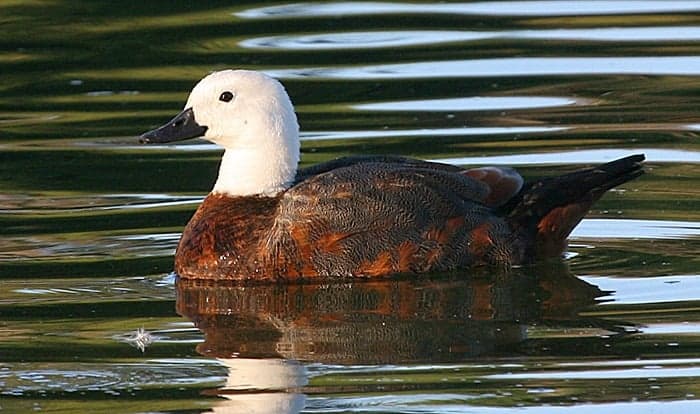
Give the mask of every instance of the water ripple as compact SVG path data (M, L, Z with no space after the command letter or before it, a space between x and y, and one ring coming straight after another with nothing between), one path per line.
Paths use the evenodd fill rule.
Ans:
M201 202L202 197L193 197L164 194L77 194L69 195L23 194L0 194L0 214L54 214L80 212L122 210L152 208L160 208L183 205Z
M180 233L138 234L102 234L98 232L34 235L6 236L0 242L0 261L16 261L39 260L54 261L60 259L113 258L168 256L172 254L180 237Z
M352 67L324 67L292 69L268 70L264 71L271 76L283 79L303 78L308 79L353 79L358 80L381 79L399 79L493 77L503 77L575 75L700 75L700 56L665 56L659 57L639 56L637 57L535 57L437 61L393 64L372 65Z
M622 219L613 220L605 219L585 219L580 226L576 227L572 233L572 238L579 239L594 239L596 240L608 238L613 239L630 238L635 239L668 239L673 240L695 238L700 238L700 222L656 220L644 220Z
M541 133L563 131L569 128L561 127L535 126L537 127L472 127L450 128L431 128L407 130L370 130L348 131L326 131L308 132L304 134L302 138L304 141L327 140L365 139L383 138L404 137L426 137L484 135L513 134L520 134Z
M508 97L470 97L439 99L416 100L370 103L351 106L355 110L375 111L483 111L544 108L569 106L574 105L584 105L589 102L585 100L562 97L525 97L512 96Z
M631 28L597 28L575 29L531 30L492 31L380 31L329 33L306 35L289 35L252 38L241 41L238 46L253 49L302 50L333 50L399 47L426 45L437 45L447 43L502 39L527 40L576 40L606 42L668 42L700 40L700 27L633 27Z
M96 303L106 303L111 301L141 300L145 297L152 301L161 300L169 300L173 298L174 283L167 284L161 283L161 275L149 277L108 278L101 279L97 278L39 279L28 280L22 279L2 281L4 293L0 300L0 305L25 304L30 303L34 305L54 303L73 303L77 301Z
M612 379L655 378L665 378L696 377L700 376L700 367L675 367L671 368L648 368L617 370L597 370L554 372L538 372L516 373L495 374L484 376L489 379L517 380L522 379L563 379L567 380L586 379Z
M614 277L580 277L588 282L594 284L604 291L613 291L616 293L606 298L614 301L603 302L601 306L611 306L644 304L648 309L652 304L684 302L688 301L697 302L700 297L700 275L675 275L668 276L642 277L638 278L632 277L618 278Z
M371 2L302 3L249 9L233 14L238 17L250 19L304 17L323 17L359 15L416 14L451 14L501 16L573 16L683 12L700 10L700 4L696 1L591 1L572 1L555 0L551 1L513 1L435 4L431 3L416 4Z
M608 149L594 149L575 151L564 151L553 153L539 153L470 157L444 158L432 160L434 161L458 165L478 165L491 164L514 165L551 165L574 164L589 164L609 161L636 153L644 153L648 162L667 162L700 163L700 151L695 151L651 148L635 148L617 149L612 148Z
M73 363L64 364L60 363L43 364L38 366L34 364L15 364L10 371L0 372L0 383L5 384L0 394L17 396L34 392L73 393L82 391L123 392L149 387L187 385L216 385L223 379L221 369L214 363L203 364L200 360L193 363L185 363L111 364L81 364L79 371Z

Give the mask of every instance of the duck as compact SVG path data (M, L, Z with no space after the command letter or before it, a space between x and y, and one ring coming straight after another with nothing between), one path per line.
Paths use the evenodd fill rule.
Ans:
M281 82L259 71L231 69L210 73L198 82L191 91L183 110L167 123L140 136L140 143L160 144L200 137L224 148L216 182L185 227L175 252L175 272L180 278L219 281L286 282L344 278L373 278L404 274L436 273L481 266L512 267L563 255L569 234L605 192L642 174L644 154L635 154L593 167L526 182L513 168L494 166L470 168L400 156L384 155L350 155L300 169L299 124L290 98Z

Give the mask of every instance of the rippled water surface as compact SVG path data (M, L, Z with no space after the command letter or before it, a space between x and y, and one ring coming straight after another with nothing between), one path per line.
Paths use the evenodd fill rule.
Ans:
M16 1L0 1L0 411L289 413L300 412L583 412L590 413L691 412L700 411L700 113L700 1L633 1L353 2L325 3ZM376 282L289 286L213 286L174 282L172 257L179 233L215 179L221 150L204 141L164 146L139 147L134 136L163 122L180 110L192 85L208 71L230 67L262 70L281 79L295 102L302 130L302 162L306 165L352 153L392 153L464 165L515 165L526 178L552 174L638 152L647 154L647 174L607 194L574 232L565 259L497 274L485 269L455 274Z

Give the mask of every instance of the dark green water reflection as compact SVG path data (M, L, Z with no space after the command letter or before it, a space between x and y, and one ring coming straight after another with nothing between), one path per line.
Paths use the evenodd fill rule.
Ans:
M595 1L396 3L336 2L327 3L18 1L0 1L0 411L6 412L399 412L561 412L696 412L700 379L700 198L699 185L700 30L697 1ZM604 196L574 233L565 259L498 275L483 271L379 282L240 288L174 283L172 257L181 229L215 180L221 150L205 142L171 146L139 147L134 136L167 120L181 108L193 83L210 71L230 67L263 70L282 79L296 105L302 132L302 164L358 153L399 154L465 165L514 165L527 177L550 175L632 153L647 153L647 174Z

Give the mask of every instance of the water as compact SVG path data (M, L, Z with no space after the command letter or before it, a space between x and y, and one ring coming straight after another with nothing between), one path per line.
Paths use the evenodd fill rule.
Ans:
M409 412L692 412L700 408L700 204L699 177L700 31L697 1L549 1L442 3L339 2L279 4L209 2L205 5L154 1L135 3L4 0L0 5L0 394L0 410L7 412ZM463 165L514 164L527 177L551 174L637 152L647 154L647 175L605 195L574 233L565 260L495 274L484 269L408 280L295 286L212 287L174 282L171 259L182 227L213 183L221 150L203 141L167 146L139 146L134 137L168 119L181 108L192 85L208 71L229 67L258 68L282 79L296 105L303 132L304 165L351 153L393 153Z

